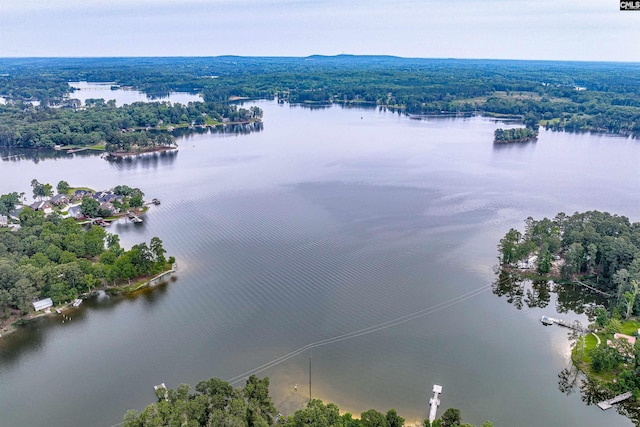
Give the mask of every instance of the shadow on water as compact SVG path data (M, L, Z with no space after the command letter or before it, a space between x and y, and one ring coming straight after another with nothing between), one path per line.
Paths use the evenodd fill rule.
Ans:
M26 160L30 160L34 163L37 164L42 161L47 160L69 159L75 156L80 157L100 156L103 152L89 150L73 153L68 153L64 150L44 149L32 149L10 148L0 148L0 160L7 162L17 162Z
M137 155L133 155L124 157L107 155L105 158L108 162L120 169L134 169L140 167L145 168L155 168L159 166L172 164L176 159L178 154L178 150L169 150L160 152L146 153Z
M111 310L126 301L139 300L147 306L151 306L167 295L168 283L160 283L152 287L145 288L132 294L120 296L109 296L103 291L99 291L91 297L85 300L80 307L65 309L62 314L53 313L30 321L9 335L3 336L0 340L0 364L5 367L10 366L20 361L24 354L42 350L46 341L46 337L50 335L51 329L65 327L87 319L92 312ZM174 282L177 278L173 276L170 282Z
M589 314L598 306L605 304L606 300L602 297L585 289L573 284L561 284L545 278L530 279L511 271L500 269L492 286L494 294L500 297L505 297L506 301L519 309L526 308L544 308L548 306L551 300L551 295L556 294L556 304L555 308L558 313L564 313L573 312L577 314Z
M520 149L533 147L537 143L537 139L532 139L532 140L512 142L493 142L493 149L496 151L517 150Z
M179 128L172 131L172 135L176 137L176 138L189 136L194 134L201 135L211 134L226 135L244 135L256 132L260 132L264 130L264 126L263 122L250 122L246 123L237 123L221 124L213 126L196 126L192 128Z
M581 372L575 366L571 366L562 370L558 375L558 388L560 392L568 396L577 391L580 391L581 400L588 406L596 405L605 400L613 398L617 393L604 389L595 381L589 378ZM618 413L630 419L636 426L640 424L640 407L636 404L625 401L614 405Z
M566 313L571 312L592 316L594 309L606 302L602 297L576 285L568 284L559 284L547 279L532 279L524 278L518 273L500 269L492 286L494 294L503 298L518 309L529 308L546 308L550 303L552 294L555 294L556 302L555 310L559 313ZM567 396L579 391L581 399L586 405L590 406L611 398L617 394L610 390L605 389L597 382L584 375L574 364L558 373L558 390ZM632 420L636 426L640 420L640 407L635 403L623 402L616 405L616 410L622 415Z
M11 334L4 336L0 339L0 362L4 367L9 366L19 361L23 354L28 351L38 351L43 347L45 334L43 324L45 319L37 319L22 327L21 327Z

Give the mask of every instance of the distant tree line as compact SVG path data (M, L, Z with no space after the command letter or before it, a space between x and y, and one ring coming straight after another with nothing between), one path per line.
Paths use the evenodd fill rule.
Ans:
M392 408L386 414L372 409L361 413L360 419L355 419L349 412L341 415L338 406L332 403L326 404L317 399L311 400L306 407L289 416L281 415L275 407L269 394L269 378L260 379L253 375L248 378L244 387L234 388L227 382L217 378L201 381L196 385L194 393L187 384L181 384L174 390L161 388L156 391L157 403L149 405L141 412L130 410L124 416L123 427L149 427L174 426L203 427L267 427L272 426L295 427L403 427L405 420ZM445 411L440 419L435 420L433 424L426 420L422 424L427 427L475 427L470 424L462 423L461 410L450 408ZM485 422L481 427L492 427L493 423Z
M165 95L172 91L185 91L202 94L205 101L226 104L234 97L261 98L279 98L288 102L365 103L396 109L411 114L468 113L479 112L520 116L527 122L536 123L551 129L578 131L602 131L636 136L640 134L640 75L637 64L586 63L535 61L412 59L381 56L358 56L340 55L335 57L315 56L304 58L254 58L226 56L207 58L173 58L51 59L34 61L8 58L0 59L0 93L14 100L40 100L45 105L60 103L63 96L74 98L67 81L82 80L108 82L141 89L149 95Z

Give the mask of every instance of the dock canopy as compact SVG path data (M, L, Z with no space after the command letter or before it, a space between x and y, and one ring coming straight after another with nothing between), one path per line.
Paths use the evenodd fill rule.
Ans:
M41 300L33 302L33 306L36 311L44 310L53 306L53 302L52 302L51 298L46 298Z

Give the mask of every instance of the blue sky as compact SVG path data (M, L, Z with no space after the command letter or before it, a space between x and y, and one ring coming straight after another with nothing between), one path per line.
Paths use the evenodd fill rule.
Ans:
M628 61L640 62L640 11L619 11L619 0L365 0L17 0L1 0L0 5L0 57L36 56L210 56L230 54L256 56L305 56L313 54L384 54L408 57L430 57Z

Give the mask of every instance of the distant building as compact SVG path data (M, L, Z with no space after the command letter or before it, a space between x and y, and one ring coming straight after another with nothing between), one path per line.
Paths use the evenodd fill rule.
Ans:
M45 215L48 215L53 212L53 204L48 201L41 201L33 203L29 207L35 211L41 211L45 213Z
M51 298L46 298L41 300L33 302L33 306L35 310L36 311L45 310L52 307L53 305Z
M80 200L84 197L87 196L91 196L92 192L88 190L84 190L80 189L74 192L73 198L76 200Z
M538 258L537 256L533 255L534 256L530 256L527 260L521 260L517 262L517 268L520 269L532 269L536 267Z
M50 199L50 202L55 205L58 206L62 205L70 203L69 202L69 197L65 194L58 194Z
M82 216L82 212L81 207L80 205L76 206L73 206L69 208L67 212L68 212L69 217L76 218L78 218Z
M22 211L24 208L24 206L20 206L14 209L9 212L9 215L12 219L19 220L19 216Z
M0 215L0 227L4 227L8 226L8 217L5 215Z
M101 210L110 214L112 214L115 210L115 208L113 204L109 202L104 202L100 204L100 210Z

